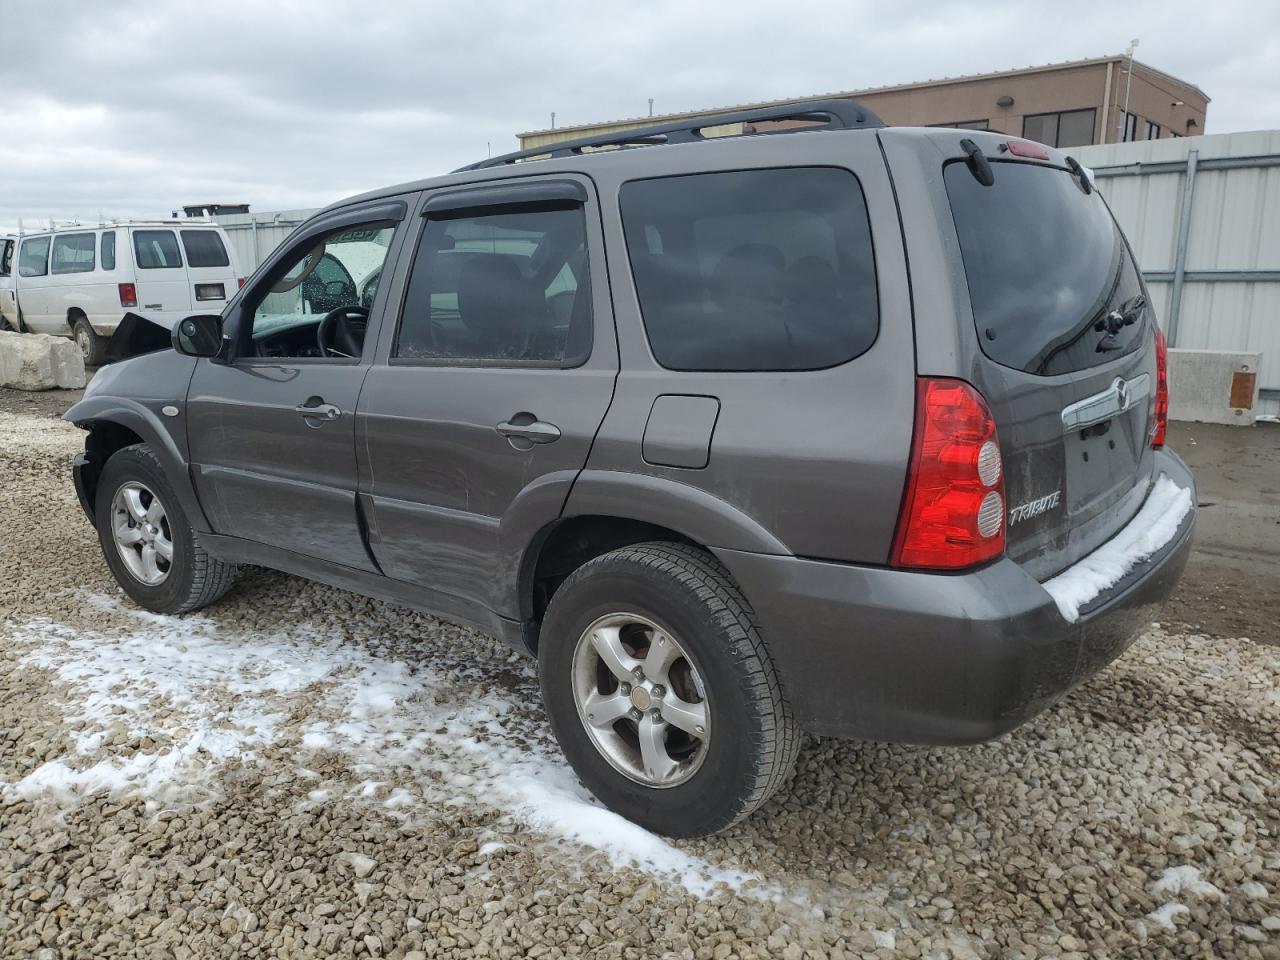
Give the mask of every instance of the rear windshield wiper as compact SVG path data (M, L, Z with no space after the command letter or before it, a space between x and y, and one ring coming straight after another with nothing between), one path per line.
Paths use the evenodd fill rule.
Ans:
M1100 340L1096 348L1097 352L1109 352L1120 348L1117 336L1123 327L1133 325L1141 315L1147 304L1144 294L1136 294L1115 310L1109 312L1094 324L1095 332L1105 332L1105 336Z

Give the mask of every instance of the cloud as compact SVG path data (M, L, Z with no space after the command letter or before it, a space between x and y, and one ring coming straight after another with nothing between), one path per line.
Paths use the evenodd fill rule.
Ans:
M5 5L5 55L0 60L0 226L55 217L158 215L195 201L250 202L257 211L315 206L370 188L437 174L486 155L515 148L515 132L547 126L555 110L558 126L646 114L650 96L661 113L1015 67L1117 52L1136 34L1144 61L1201 86L1212 96L1207 131L1280 127L1280 99L1273 66L1280 58L1280 10L1237 0L1216 3L1212 17L1190 2L1028 2L812 3L807 0L624 4L545 0L539 4L222 0L218 4L121 0L9 0Z

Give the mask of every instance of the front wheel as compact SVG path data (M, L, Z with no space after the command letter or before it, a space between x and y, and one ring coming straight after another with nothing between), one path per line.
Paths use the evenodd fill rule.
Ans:
M615 812L651 830L672 837L701 836L721 831L756 810L782 785L793 767L801 738L749 604L725 570L704 551L678 543L649 543L620 549L590 561L572 574L554 594L540 634L539 669L543 696L554 733L571 765L589 790Z
M202 547L197 534L190 525L157 457L144 443L118 450L107 462L100 477L96 494L95 519L103 555L116 581L131 598L142 607L158 613L175 614L202 608L223 596L231 586L237 569L210 556Z

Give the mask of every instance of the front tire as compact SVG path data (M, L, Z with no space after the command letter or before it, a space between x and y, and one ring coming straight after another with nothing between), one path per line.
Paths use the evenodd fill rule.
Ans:
M98 335L86 318L78 317L73 325L73 337L81 352L86 367L99 367L105 364L107 339Z
M699 549L679 543L647 543L619 549L592 560L571 574L553 595L540 634L539 668L542 693L553 730L569 762L586 787L610 809L652 831L671 837L702 836L722 831L759 808L789 777L799 748L800 734L748 601L718 561Z
M100 477L95 500L96 525L104 557L118 584L137 604L156 613L177 614L199 609L220 599L232 586L236 571L235 565L221 562L206 552L186 517L161 464L147 445L139 444L118 450L107 462Z

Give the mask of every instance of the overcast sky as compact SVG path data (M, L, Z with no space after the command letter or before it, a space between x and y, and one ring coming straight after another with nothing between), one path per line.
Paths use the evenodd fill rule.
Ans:
M807 3L802 0L707 2L582 3L547 0L528 4L221 0L211 2L0 0L0 228L48 219L163 215L191 201L250 202L255 212L316 206L377 186L433 175L487 155L516 149L515 132L548 126L554 110L558 126L644 115L653 96L658 114L1105 55L1122 51L1131 37L1141 37L1138 59L1200 86L1210 97L1206 133L1280 127L1280 3L1237 0L1130 0L1126 3L941 0Z

